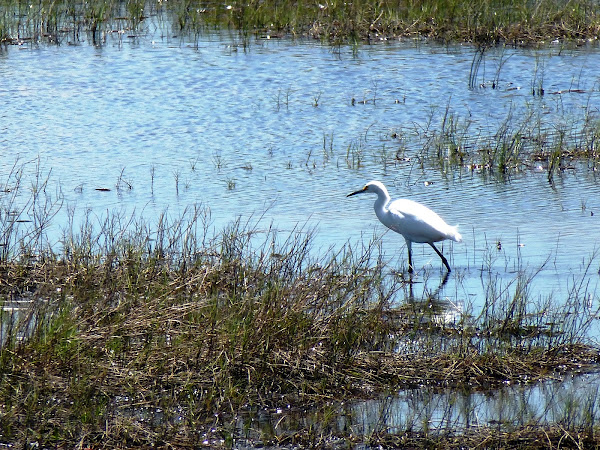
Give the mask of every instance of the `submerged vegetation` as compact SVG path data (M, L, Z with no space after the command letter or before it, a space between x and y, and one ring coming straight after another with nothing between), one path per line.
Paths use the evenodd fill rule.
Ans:
M315 2L268 0L217 2L201 0L150 1L146 0L95 0L87 2L72 0L25 2L21 0L1 0L0 5L0 42L16 43L29 40L59 43L65 40L78 42L88 33L94 42L100 42L104 33L117 32L141 34L149 17L157 17L161 22L164 11L172 14L171 34L188 33L192 35L217 27L238 30L241 34L272 37L285 36L306 36L332 43L349 42L369 42L402 37L428 37L446 41L455 40L487 44L507 43L513 45L525 45L556 39L576 41L596 40L600 32L600 6L594 1L541 0L525 2L506 0L485 0L469 1L455 0L375 1L363 0L350 2L334 1Z
M174 219L165 214L153 225L136 218L108 217L98 223L89 218L65 231L60 248L49 248L43 232L61 202L49 201L42 189L34 189L30 206L39 221L20 221L10 192L19 192L18 185L4 191L1 213L2 225L0 363L0 442L17 446L80 447L235 445L241 443L316 445L361 443L424 446L438 445L459 446L483 442L504 445L535 443L539 437L558 444L576 435L580 442L598 445L596 402L591 402L583 418L547 427L517 422L460 433L424 424L391 433L382 428L360 435L340 429L332 418L337 404L396 392L399 388L481 390L520 382L529 383L570 372L598 370L598 349L587 333L597 315L585 283L574 284L567 302L536 298L528 291L535 274L521 269L507 286L487 270L485 307L478 313L466 307L448 319L446 306L434 290L417 299L413 294L411 281L389 274L376 241L365 248L348 246L316 257L311 250L311 231L300 229L285 235L237 220L215 237L207 236L205 211L197 207ZM256 429L251 420L257 411L302 412L314 419L283 432L273 428Z

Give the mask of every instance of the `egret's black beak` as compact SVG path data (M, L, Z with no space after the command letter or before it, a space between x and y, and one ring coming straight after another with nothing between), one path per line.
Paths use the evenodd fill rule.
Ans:
M358 194L363 193L366 189L366 185L365 187L357 191L351 193L346 196L348 197Z

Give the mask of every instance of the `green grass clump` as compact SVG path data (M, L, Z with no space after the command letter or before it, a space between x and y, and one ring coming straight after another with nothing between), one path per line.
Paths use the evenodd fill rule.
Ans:
M192 426L201 425L216 412L233 412L243 405L272 404L291 394L304 401L355 389L347 378L357 354L384 345L386 324L369 302L386 302L386 290L381 290L380 274L361 266L342 271L342 260L352 255L338 254L324 266L307 260L307 240L294 238L273 248L271 239L257 250L251 250L253 232L235 227L224 232L217 244L201 250L194 241L174 242L191 228L167 223L153 238L154 246L135 247L138 236L129 236L96 254L91 252L91 242L108 242L107 235L71 237L62 256L43 254L26 265L7 261L0 267L4 284L3 298L30 293L36 299L27 315L2 314L6 328L1 349L3 414L0 424L1 434L16 442L38 441L50 446L86 438L95 443L104 424L117 414L120 422L128 408L163 410L159 425L148 427L157 443L172 442L173 413L184 408ZM116 444L124 433L131 444L148 444L148 436L124 426L110 426L114 433L103 438ZM26 433L31 427L38 432L34 437ZM185 423L174 426L187 429Z
M423 166L438 167L444 174L460 168L501 178L531 170L545 170L549 181L561 176L565 169L575 166L595 170L600 160L600 121L593 111L585 108L583 116L561 115L562 126L556 126L546 120L537 108L528 107L519 113L509 110L505 119L494 128L488 127L483 129L475 124L473 119L461 116L452 110L448 104L438 117L431 116L423 128L405 127L396 129L390 134L396 148L395 161L412 161ZM359 149L361 158L372 156L376 160L379 149L370 149L363 143ZM353 167L356 152L347 151L346 159L349 167Z

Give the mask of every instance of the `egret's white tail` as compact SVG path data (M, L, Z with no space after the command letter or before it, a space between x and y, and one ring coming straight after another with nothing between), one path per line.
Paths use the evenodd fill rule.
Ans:
M450 234L449 238L459 243L462 242L462 236L458 231L458 225L451 227L452 228L452 232Z

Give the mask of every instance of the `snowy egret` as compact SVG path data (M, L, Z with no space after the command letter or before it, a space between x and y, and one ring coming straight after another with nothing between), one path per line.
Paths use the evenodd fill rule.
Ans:
M436 213L424 205L408 199L399 199L392 202L385 186L380 181L371 181L361 189L347 195L347 197L364 193L373 193L378 195L374 205L375 212L379 220L387 227L404 236L408 250L409 273L413 273L412 258L412 243L428 243L439 256L449 272L451 271L448 261L433 243L448 239L458 242L462 242L462 237L455 226L450 226Z

